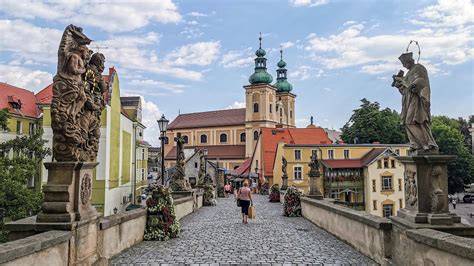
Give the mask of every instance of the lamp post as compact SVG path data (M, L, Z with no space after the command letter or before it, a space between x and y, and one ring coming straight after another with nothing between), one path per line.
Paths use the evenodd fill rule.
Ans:
M205 171L204 178L203 182L204 180L203 184L206 184L207 182L207 162L208 150L206 149L203 150L204 157L204 161Z
M162 183L163 187L165 184L164 178L165 179L164 173L165 169L164 162L164 142L166 137L166 133L169 120L167 120L163 114L161 118L157 121L158 123L161 135L160 134L161 146L161 175Z

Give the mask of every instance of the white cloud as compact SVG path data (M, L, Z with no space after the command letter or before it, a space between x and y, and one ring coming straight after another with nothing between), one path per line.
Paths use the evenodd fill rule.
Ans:
M196 17L207 17L211 15L214 15L215 13L215 11L212 11L211 14L207 14L193 11L193 12L188 13L185 15Z
M290 0L290 4L291 3L296 7L307 6L311 7L324 5L328 3L330 1L328 0Z
M305 65L303 65L291 70L288 74L289 78L302 81L311 78L317 78L321 77L324 73L325 72L321 69Z
M37 27L21 20L0 20L0 31L2 35L0 43L0 51L12 52L16 61L32 60L40 62L55 63L57 62L57 49L62 35L62 31L55 29Z
M328 87L325 87L322 89L328 92L331 92L332 90L332 89Z
M297 128L306 128L310 123L310 119L306 118L298 118L294 121L296 122Z
M116 1L112 4L108 2L91 0L83 1L51 1L41 2L30 0L23 0L21 1L11 0L2 1L2 10L4 13L18 18L31 19L39 18L47 20L58 20L67 23L75 23L84 25L97 27L109 32L125 32L135 30L146 26L152 22L169 23L179 23L183 17L179 14L177 6L171 0L149 1Z
M225 108L228 109L235 109L244 108L246 107L245 102L240 102L236 101L230 105Z
M473 20L474 8L474 3L470 0L439 0L436 5L429 6L420 11L419 10L419 15L425 20L413 20L414 23L432 27L454 27L463 26L467 24L472 24Z
M4 82L9 84L35 92L37 92L44 88L48 85L52 83L53 78L52 74L47 72L36 70L32 70L27 68L16 66L4 65L0 65L0 82Z
M312 52L313 60L317 61L329 69L333 69L357 66L361 66L361 71L365 73L376 74L395 71L401 67L397 58L404 50L409 40L417 40L421 46L421 62L433 71L437 71L439 61L445 64L458 64L466 62L474 57L474 53L471 44L474 39L470 31L470 27L451 28L447 29L433 28L423 28L411 31L401 34L390 34L370 36L365 35L363 24L351 24L338 34L327 37L322 37L312 34L308 36L308 44L305 49ZM409 50L413 50L416 58L418 50L414 47Z
M195 27L191 27L185 26L183 31L180 32L180 34L186 35L186 38L189 39L194 39L200 37L204 34L199 28Z
M221 59L220 64L225 68L242 68L251 65L254 59L254 57L252 54L251 49L250 47L240 51L230 51L224 54Z
M203 66L208 65L217 59L220 47L220 41L211 41L209 42L200 42L192 44L185 45L180 47L169 53L165 60L167 62L171 65L196 65Z
M156 80L148 79L134 79L129 82L130 85L140 86L140 88L146 87L147 88L152 88L157 93L156 89L161 89L169 91L173 93L184 93L184 88L188 87L186 85L169 83L170 82L165 82Z
M357 23L358 22L353 20L349 20L345 22L344 21L343 26L349 26Z

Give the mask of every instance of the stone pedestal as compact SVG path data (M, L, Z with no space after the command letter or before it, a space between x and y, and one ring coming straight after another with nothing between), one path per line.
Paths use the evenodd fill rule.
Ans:
M447 163L455 159L456 156L447 155L431 154L424 155L421 154L412 156L401 156L396 158L405 165L405 170L404 178L405 184L405 208L399 210L396 216L411 223L418 224L441 225L451 225L455 223L460 223L460 217L454 214L449 212L447 169Z
M316 184L316 180L320 177L320 173L318 172L310 172L309 175L309 193L307 196L314 199L323 199L323 195L322 194L319 190Z
M283 183L281 187L281 190L286 190L288 187L288 177L285 173L282 177L282 183Z
M44 164L48 171L48 183L43 187L44 199L41 207L41 211L37 216L36 222L40 223L70 223L77 221L93 220L97 217L97 213L95 209L91 204L93 170L99 163L83 162L53 162Z

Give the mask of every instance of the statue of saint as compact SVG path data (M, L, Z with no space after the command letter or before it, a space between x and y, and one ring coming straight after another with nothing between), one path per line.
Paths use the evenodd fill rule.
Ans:
M282 168L283 176L287 176L287 161L285 157L282 157Z
M184 167L185 163L185 157L183 149L184 143L184 139L185 138L181 137L181 133L178 133L176 138L175 138L177 154L176 163L176 167L175 165L176 170L172 176L172 180L170 185L172 190L175 191L187 191L191 189L191 187L188 181L185 177L185 171Z
M317 151L313 149L310 161L308 165L310 168L310 175L314 175L314 176L318 175L320 171L319 172L320 165L318 160Z
M393 85L398 88L402 96L401 124L405 126L412 151L432 151L437 152L438 147L432 135L430 126L431 122L430 105L430 85L426 68L422 64L415 63L412 52L408 52L402 54L399 58L403 66L409 70L405 77L401 70L398 75L393 76L394 81Z

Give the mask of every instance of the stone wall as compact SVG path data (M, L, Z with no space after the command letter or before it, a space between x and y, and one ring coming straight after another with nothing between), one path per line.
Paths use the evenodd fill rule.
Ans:
M36 231L40 227L34 225L35 217L31 217L17 221L16 227L24 227L27 223L33 231L21 231L20 235L31 235L14 241L0 244L0 265L46 265L50 266L61 265L68 265L79 263L86 265L106 265L111 258L126 249L142 241L146 224L146 209L141 208L101 218L91 221L77 224L73 229L69 228L62 231L55 230L42 232ZM196 197L186 197L175 200L176 215L179 220L202 206L202 193L195 193Z
M328 199L318 200L302 197L302 213L304 217L347 243L362 253L383 265L474 265L474 238L463 237L431 229L404 229L395 224L391 220L337 205Z

